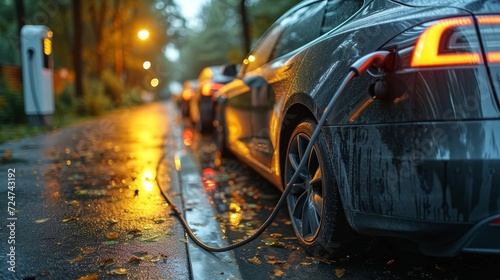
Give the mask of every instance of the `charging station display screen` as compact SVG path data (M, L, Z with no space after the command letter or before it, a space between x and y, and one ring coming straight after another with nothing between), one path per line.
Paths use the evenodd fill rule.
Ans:
M52 44L51 40L47 38L43 38L42 40L43 58L43 66L46 68L50 69L50 60L49 58L52 53Z

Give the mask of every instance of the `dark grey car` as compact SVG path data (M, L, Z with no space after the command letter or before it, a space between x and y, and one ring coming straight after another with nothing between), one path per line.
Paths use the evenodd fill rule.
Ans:
M252 167L283 191L303 158L308 161L287 197L288 207L297 236L311 254L327 257L340 252L348 252L357 241L355 232L372 236L395 236L415 241L425 254L448 256L462 251L500 253L500 38L500 1L462 0L458 1L384 0L304 1L289 11L272 26L245 60L237 78L222 88L217 108L216 123L219 149L225 154L232 153ZM345 77L353 71L351 66L362 57L381 51L388 55L381 65L368 67L364 73L350 82L345 89L335 95ZM316 128L332 98L335 102L322 127ZM310 152L304 153L312 135L319 128L320 133Z

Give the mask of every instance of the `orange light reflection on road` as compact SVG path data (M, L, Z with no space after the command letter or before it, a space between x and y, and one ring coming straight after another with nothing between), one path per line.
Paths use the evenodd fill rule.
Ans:
M189 147L193 144L194 134L192 130L190 129L185 129L183 132L183 142L185 146Z
M215 176L217 172L213 169L211 168L207 168L202 171L202 179L204 186L205 191L209 192L215 190L217 186L217 182L214 179Z
M142 186L145 191L149 193L150 192L153 190L154 185L153 181L154 182L155 177L152 172L148 169L146 169L143 171L142 180Z

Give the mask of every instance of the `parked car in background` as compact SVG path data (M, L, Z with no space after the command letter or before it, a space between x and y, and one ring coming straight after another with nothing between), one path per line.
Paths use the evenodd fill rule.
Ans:
M417 0L348 0L303 1L285 14L267 31L247 57L235 80L222 88L217 102L215 123L218 147L221 152L234 154L282 190L297 170L300 161L305 158L307 167L301 171L287 198L289 213L297 236L311 254L326 257L350 252L358 244L359 233L370 236L386 236L399 237L416 242L424 254L449 257L460 252L500 253L500 88L500 1L472 0L423 1ZM388 56L379 67L371 67L361 76L353 79L344 90L333 96L341 84L352 71L350 67L360 58L381 51ZM312 150L306 154L306 148L330 100L334 102Z
M228 69L223 65L213 66L204 68L198 76L196 89L194 95L189 104L189 116L195 127L198 132L205 133L211 132L213 129L213 112L214 102L212 101L212 97L216 91L220 89L223 85L233 80L236 74L236 66L233 66Z
M197 84L197 80L195 79L191 79L193 80L188 80L183 83L183 86L181 94L181 108L182 116L186 117L189 116L189 107L190 100L194 97Z

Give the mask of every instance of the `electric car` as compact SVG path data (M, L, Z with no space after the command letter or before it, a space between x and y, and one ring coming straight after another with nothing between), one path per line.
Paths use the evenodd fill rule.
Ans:
M186 80L183 84L183 88L181 94L181 106L180 104L182 116L186 117L189 116L189 107L190 101L193 97L195 95L195 91L197 83L197 80L193 79L191 80Z
M303 1L285 14L268 30L245 59L236 79L219 90L215 122L217 145L223 155L233 154L285 192L289 212L295 232L307 251L316 256L327 257L350 252L360 236L390 236L410 240L426 255L451 256L463 252L500 253L500 24L500 0L470 0L424 1L418 0L325 0L321 1Z
M198 77L194 94L189 102L189 116L194 125L196 130L201 133L207 133L212 131L213 127L213 112L214 104L212 95L225 84L233 80L236 73L236 66L231 67L234 69L228 69L223 65L219 65L217 66L213 66L205 67L200 73Z

